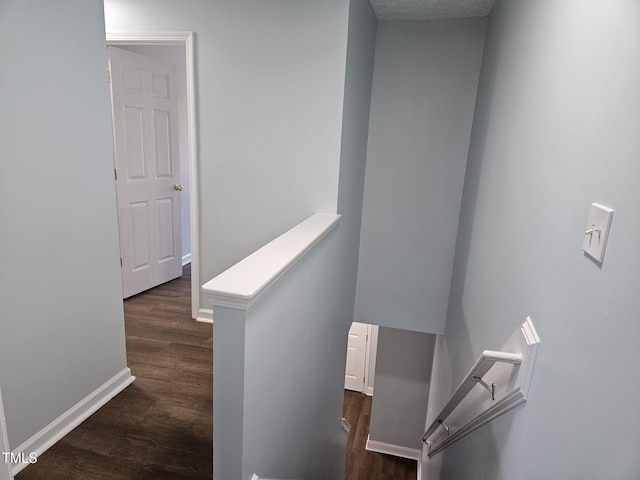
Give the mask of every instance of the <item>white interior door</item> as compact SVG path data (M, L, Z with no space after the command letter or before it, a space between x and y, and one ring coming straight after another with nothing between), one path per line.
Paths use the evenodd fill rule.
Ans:
M6 428L6 424L3 407L1 389L0 392L0 455L11 451L9 445ZM0 480L14 480L11 471L11 462L6 460L5 455L0 456Z
M181 260L180 178L178 140L178 120L176 96L175 65L114 47L109 47L109 58L113 115L117 197L123 286L123 298L128 297L180 276L182 271Z
M366 360L369 325L360 323L353 322L348 335L347 354L345 374L345 389L363 392L365 388Z

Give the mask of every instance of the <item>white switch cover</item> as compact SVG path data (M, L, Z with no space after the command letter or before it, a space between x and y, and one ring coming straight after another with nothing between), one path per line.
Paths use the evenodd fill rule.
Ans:
M583 250L589 255L594 258L597 262L602 263L613 214L613 210L597 203L592 203L589 213L587 224L584 235L583 246Z

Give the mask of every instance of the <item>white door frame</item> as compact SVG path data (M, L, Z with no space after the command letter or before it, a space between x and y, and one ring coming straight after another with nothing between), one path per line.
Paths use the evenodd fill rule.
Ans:
M117 46L122 45L177 45L185 48L186 68L187 124L187 132L189 147L190 215L191 261L191 306L192 318L202 321L212 322L212 314L211 310L200 308L200 287L199 250L199 231L198 176L196 112L195 89L195 74L194 33L189 31L177 31L175 32L106 32L106 39L107 45Z
M367 394L365 395L373 396L375 369L377 352L378 330L378 325L364 324L361 322L351 322L366 325L366 338L364 351L363 380L362 390L354 390ZM349 389L346 386L346 375L345 378L345 389ZM347 351L347 357L349 354L347 349Z
M366 348L365 365L364 393L369 396L373 396L374 386L375 370L377 354L378 332L378 325L368 324L368 335Z
M13 478L10 462L5 461L5 457L4 453L11 452L8 440L6 428L6 423L4 414L1 390L0 391L0 461L0 480L13 480Z

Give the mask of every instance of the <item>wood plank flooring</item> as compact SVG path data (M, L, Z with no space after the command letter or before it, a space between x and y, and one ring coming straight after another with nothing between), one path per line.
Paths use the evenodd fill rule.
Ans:
M190 313L190 265L186 265L182 277L124 301L128 365L137 378L135 382L41 456L36 464L28 466L16 476L16 480L212 480L212 325L192 321ZM367 451L364 447L367 438L371 408L371 397L345 390L344 415L352 427L348 442L346 480L416 480L416 462Z
M16 476L16 480L209 480L212 476L212 325L192 321L190 309L190 265L186 265L180 278L124 301L128 365L137 378L135 382L41 456L37 463L29 466Z
M351 430L348 438L345 480L417 480L417 466L416 461L364 450L369 431L372 397L356 392L345 390L343 415L351 425Z

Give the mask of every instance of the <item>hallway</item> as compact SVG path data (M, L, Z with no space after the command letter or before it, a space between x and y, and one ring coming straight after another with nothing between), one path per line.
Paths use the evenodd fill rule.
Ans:
M128 364L137 380L125 390L41 456L36 464L29 466L16 476L16 480L152 480L210 480L212 476L212 326L190 319L190 264L184 267L182 277L127 299L124 303ZM344 415L352 426L347 449L346 480L412 480L416 478L416 462L364 450L371 411L371 397L345 390Z
M192 321L190 314L190 265L185 265L182 277L126 300L124 304L128 364L136 378L135 382L41 456L36 464L29 466L16 476L16 480L208 480L212 478L212 325Z

